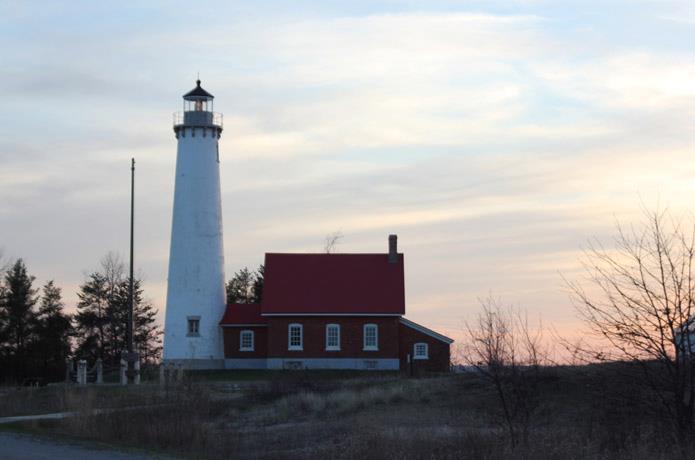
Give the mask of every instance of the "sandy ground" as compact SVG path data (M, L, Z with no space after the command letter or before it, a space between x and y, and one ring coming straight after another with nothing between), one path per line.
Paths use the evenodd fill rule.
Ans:
M172 459L168 457L163 457L150 454L134 453L84 446L53 440L37 438L28 435L5 432L0 432L0 459L5 460L107 460L123 460Z

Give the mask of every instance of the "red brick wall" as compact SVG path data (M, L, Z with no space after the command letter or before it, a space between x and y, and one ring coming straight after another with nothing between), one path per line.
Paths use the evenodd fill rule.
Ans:
M450 358L450 345L402 324L399 324L400 332L399 336L400 366L401 370L409 371L409 365L407 361L407 354L411 354L412 368L414 373L427 372L445 372L449 370ZM414 348L414 343L428 343L429 359L425 360L413 360Z
M268 327L250 327L244 326L242 327L223 327L224 351L225 358L265 358L267 355L267 339ZM250 330L254 331L254 351L240 351L240 332L243 330Z
M398 358L398 317L268 317L268 357L289 358L388 358L394 359ZM363 325L369 323L378 324L378 351L363 351ZM288 326L292 323L298 323L303 325L303 351L288 350ZM340 324L340 343L341 349L337 351L327 351L325 347L326 341L325 332L327 324Z

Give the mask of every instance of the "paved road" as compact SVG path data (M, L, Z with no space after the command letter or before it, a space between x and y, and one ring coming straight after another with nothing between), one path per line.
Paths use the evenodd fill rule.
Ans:
M4 432L0 432L0 459L7 460L125 460L169 459L168 458L149 454L137 454L78 445L54 440L42 439L27 435Z
M16 416L4 417L0 418L0 424L16 423L18 422L40 420L50 420L61 419L77 415L77 413L73 412L62 412L60 413L54 413L34 415Z

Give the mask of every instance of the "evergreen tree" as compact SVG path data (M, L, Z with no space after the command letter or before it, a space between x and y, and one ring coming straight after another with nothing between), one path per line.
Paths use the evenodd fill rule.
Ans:
M4 279L0 278L0 365L4 368L6 367L7 355L7 342L8 338L7 329L7 312L4 306L4 301L6 294L6 289L4 283Z
M129 279L123 276L124 269L117 256L109 254L102 261L100 271L91 274L88 279L80 288L78 310L75 320L79 338L77 352L78 356L93 359L100 357L107 365L116 366L120 360L122 352L127 351L127 326L129 303ZM140 354L142 359L150 362L158 360L161 350L161 333L156 323L157 312L151 304L144 299L140 279L134 279L133 296L133 333L134 349Z
M156 323L157 311L150 302L143 298L143 290L141 286L141 280L135 279L133 285L133 341L134 347L143 362L154 362L159 359L161 352L161 332ZM119 285L114 297L112 310L114 317L123 319L114 322L114 330L117 330L118 343L121 344L122 350L127 350L127 314L129 306L129 280L124 280ZM123 328L118 328L119 323Z
M235 273L232 279L226 284L227 304L238 303L244 304L255 303L260 303L262 293L264 277L264 267L262 264L256 272L250 270L246 267Z
M252 303L260 304L262 300L262 295L264 283L264 266L265 265L261 264L256 272L255 279L253 285L253 298Z
M76 352L78 358L92 360L99 358L106 360L109 356L107 334L110 321L109 314L109 297L112 290L106 278L102 273L94 272L88 278L80 287L78 294L79 300L75 317L75 327L78 339L78 344Z
M7 312L3 305L6 293L6 290L4 282L4 276L0 276L0 365L3 369L7 367L8 355L7 343L8 339L7 319ZM7 270L8 267L4 261L2 252L0 250L0 273L4 274Z
M246 304L251 303L253 296L253 290L254 274L246 267L245 267L234 274L234 277L228 282L226 287L227 295L227 303L239 303Z
M46 380L53 381L62 379L66 359L70 354L71 348L70 339L72 331L71 317L63 312L64 307L61 294L61 289L51 280L43 286L41 301L36 321L36 342L34 346L36 361L42 375Z
M3 292L0 301L0 308L3 320L4 352L7 362L10 366L15 380L20 380L26 377L29 370L30 348L34 331L35 315L34 306L37 302L36 291L32 286L35 277L29 275L22 259L18 259L12 267L6 272Z

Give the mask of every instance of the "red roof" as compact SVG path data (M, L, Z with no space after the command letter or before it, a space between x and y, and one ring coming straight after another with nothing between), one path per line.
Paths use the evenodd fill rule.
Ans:
M394 314L401 315L405 314L404 273L403 254L398 254L397 262L389 263L387 254L293 254L267 253L265 259L265 271L261 310L262 314Z
M220 323L222 325L262 325L266 324L266 320L260 314L260 304L229 304L226 308L224 315Z

